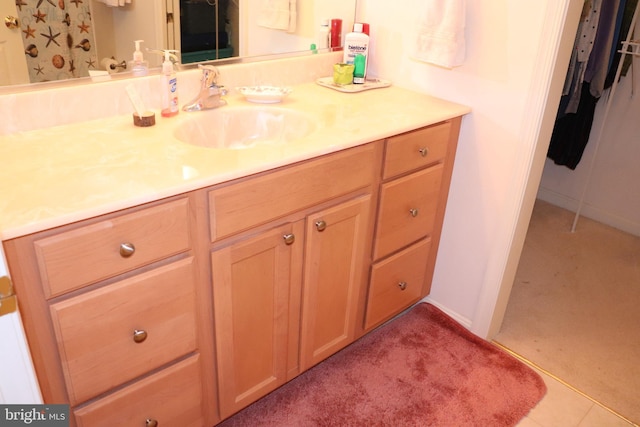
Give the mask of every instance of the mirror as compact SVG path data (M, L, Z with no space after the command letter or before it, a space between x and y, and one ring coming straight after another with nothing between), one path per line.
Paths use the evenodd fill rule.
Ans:
M294 54L307 54L312 43L316 43L322 19L339 18L343 21L343 34L348 32L355 19L356 0L83 0L13 0L0 2L0 15L18 17L18 27L0 26L0 86L18 85L15 89L29 87L33 83L64 80L66 84L85 84L92 81L86 77L92 69L101 71L112 62L107 60L113 58L118 65L114 71L126 79L131 73L129 68L120 67L132 60L135 40L144 40L141 49L152 73L157 72L162 56L148 50L170 49L181 50L181 64L194 64L202 61L219 60L237 62L253 58L268 59L271 55ZM282 28L283 10L264 8L268 5L289 5L289 29ZM4 86L2 93L13 90ZM66 56L62 51L66 48L70 53ZM112 7L107 4L123 4Z

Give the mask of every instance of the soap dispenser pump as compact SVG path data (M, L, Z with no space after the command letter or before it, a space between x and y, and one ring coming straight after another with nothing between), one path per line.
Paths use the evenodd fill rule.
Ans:
M135 50L133 54L133 59L130 63L130 67L132 71L134 76L146 76L148 73L148 62L144 60L143 54L140 48L141 44L145 40L137 40L134 42L135 46Z
M162 106L161 115L164 117L171 117L178 114L179 111L177 85L177 75L175 71L174 66L171 60L171 53L178 51L166 49L168 50L163 50L164 54L164 61L162 65L162 89Z

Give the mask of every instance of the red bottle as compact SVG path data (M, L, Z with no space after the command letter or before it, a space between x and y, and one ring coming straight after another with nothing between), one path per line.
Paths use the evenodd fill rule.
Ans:
M332 51L342 50L342 19L332 19L331 24L329 45Z

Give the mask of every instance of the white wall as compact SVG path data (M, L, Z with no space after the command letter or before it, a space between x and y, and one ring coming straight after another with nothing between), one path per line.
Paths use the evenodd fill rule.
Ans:
M401 7L383 0L359 0L358 20L371 24L371 44L370 73L393 80L394 84L421 91L471 106L473 111L463 121L445 221L430 300L480 335L489 334L489 317L485 308L493 306L508 262L517 262L517 257L509 257L518 220L528 174L517 168L532 161L531 139L536 138L538 129L531 128L531 116L542 116L546 94L539 95L535 92L549 87L532 86L538 77L535 70L550 74L555 63L546 64L540 71L536 63L540 49L545 50L549 29L547 7L568 3L555 0L524 2L517 0L467 0L467 57L463 66L450 71L409 59L413 43L410 29L424 3L419 0L404 0ZM563 28L561 24L553 30L557 32Z
M22 34L20 29L11 29L2 24L0 27L0 86L22 84L29 84L29 78L26 57L22 40ZM15 2L6 2L0 2L0 16L4 17L9 16L18 16Z
M99 61L105 57L114 57L118 62L124 61L131 61L135 47L134 40L144 40L141 49L151 68L160 66L162 62L162 56L148 53L145 49L162 49L164 45L163 26L155 23L163 21L164 8L162 2L156 1L133 2L122 7L109 7L93 0L92 7L96 24L96 43L98 43L98 51Z
M613 95L611 107L604 122L608 90L598 102L591 134L582 159L575 170L554 164L550 159L546 161L539 194L540 198L575 212L586 187L584 203L581 210L581 214L633 234L640 236L640 192L637 184L640 180L640 168L636 165L640 155L640 97L637 92L640 84L640 73L631 71L621 79ZM589 180L589 172L593 163L593 172ZM633 93L632 80L634 80L635 93Z

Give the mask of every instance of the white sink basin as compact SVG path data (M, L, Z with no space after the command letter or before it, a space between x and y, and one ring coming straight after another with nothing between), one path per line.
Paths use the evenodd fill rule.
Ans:
M278 107L223 107L214 110L186 113L189 117L179 124L173 135L183 142L199 146L218 149L246 149L258 146L286 144L296 140L314 131L316 126L311 117L297 111Z

